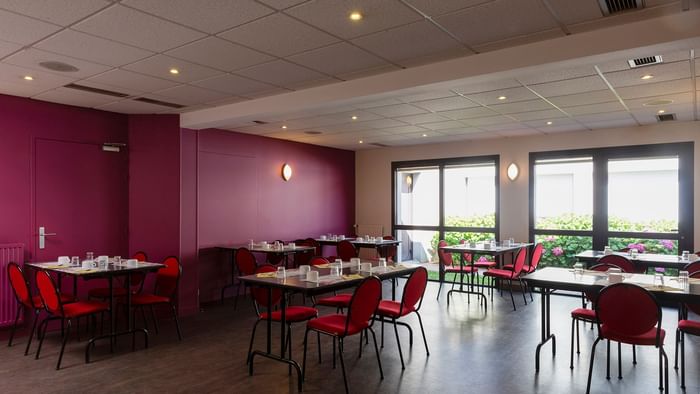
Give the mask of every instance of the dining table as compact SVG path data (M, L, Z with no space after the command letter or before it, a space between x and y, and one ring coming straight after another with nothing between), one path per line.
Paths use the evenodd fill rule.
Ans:
M38 271L44 271L56 274L58 278L57 283L60 291L63 276L73 277L73 294L77 296L77 282L78 278L86 280L104 278L108 280L110 297L109 296L110 314L110 333L91 338L86 345L85 356L86 363L90 362L90 351L96 341L104 339L110 339L110 352L113 352L117 337L125 335L132 335L132 348L135 348L135 335L138 331L144 334L145 347L148 348L148 331L144 328L135 329L131 309L132 290L126 292L127 320L127 327L125 331L118 332L116 325L116 314L114 290L114 279L118 277L124 277L124 287L129 290L131 286L131 276L136 273L147 273L156 271L166 266L160 263L144 262L138 262L134 264L129 264L124 260L117 261L111 258L106 266L100 266L84 268L80 266L74 266L69 263L53 262L33 262L25 263L25 266Z
M645 269L652 268L670 268L681 269L686 265L700 260L700 256L694 254L690 254L688 259L683 259L681 255L670 254L640 253L634 255L628 252L610 252L609 254L619 255L629 259L635 265ZM578 261L585 263L587 267L597 263L600 258L606 255L605 251L590 250L586 250L574 255Z
M268 295L268 303L265 307L269 311L273 310L272 299L272 293L275 289L281 291L280 306L280 353L275 353L272 349L272 314L268 312L266 323L267 327L266 346L265 350L254 350L249 361L249 375L253 376L254 356L260 356L287 364L297 372L299 392L302 390L302 373L299 364L294 360L285 356L286 320L286 312L287 296L292 293L300 293L307 297L357 286L366 278L372 275L376 276L381 280L394 280L399 277L408 275L417 269L418 265L394 264L388 264L383 268L377 260L363 260L358 264L352 264L346 261L342 263L341 275L337 276L330 275L331 268L335 263L313 266L309 268L319 273L318 281L312 282L306 280L306 276L298 269L286 270L283 278L278 278L275 272L249 275L239 277L239 280L249 286L267 289ZM372 268L368 271L359 270L366 263L370 263ZM392 300L396 298L395 289L392 285Z
M401 244L401 240L388 239L384 239L381 237L359 237L355 238L349 237L329 237L319 238L321 237L315 239L320 245L337 246L338 243L344 240L349 241L356 249L361 248L368 248L375 249L379 256L385 256L386 249L392 246L397 246Z
M497 243L493 245L490 243L477 242L479 243L466 243L441 247L444 252L451 253L458 253L460 257L460 266L463 267L467 265L464 256L465 253L473 255L469 263L472 269L469 288L465 290L464 287L463 275L460 275L460 283L458 289L452 289L448 292L447 299L448 305L452 292L456 292L470 294L475 294L481 297L485 309L487 309L487 298L483 291L476 291L474 283L474 263L477 255L490 256L496 259L499 267L503 265L504 256L509 255L514 256L517 251L524 247L529 247L533 245L532 243ZM444 283L445 271L444 263L440 260L439 267L439 278L440 282Z
M541 337L535 352L535 371L539 373L540 361L540 352L542 347L551 340L553 357L556 353L556 336L551 331L551 313L550 304L551 294L558 290L594 293L611 283L606 272L587 270L577 271L573 269L556 267L546 267L535 271L523 277L530 287L540 287L541 299ZM659 300L678 304L700 302L700 279L690 279L688 286L682 286L677 277L665 276L662 284L658 285L654 281L655 275L632 273L622 273L622 282L636 284L648 290Z

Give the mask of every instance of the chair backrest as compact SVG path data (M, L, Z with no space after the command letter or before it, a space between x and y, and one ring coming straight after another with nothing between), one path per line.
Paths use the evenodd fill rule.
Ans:
M36 285L38 289L40 297L45 308L51 314L59 316L63 316L63 308L59 294L53 280L47 271L36 271Z
M147 255L145 252L141 251L137 251L132 255L132 259L135 259L139 261L140 262L146 262L148 259Z
M295 267L299 267L301 265L308 265L312 257L315 256L315 251L308 251L306 252L294 253L294 263ZM315 246L311 244L305 239L298 239L293 242L298 246L305 246L312 247Z
M166 266L159 269L156 274L155 294L171 298L175 296L182 270L181 266L177 257L173 256L169 256L164 259L162 263Z
M694 313L700 315L700 303L688 303L687 302L686 307ZM700 271L697 270L692 273L689 273L689 278L693 278L700 279Z
M452 253L445 252L445 251L440 248L448 246L447 242L444 240L440 240L438 244L438 251L437 249L439 261L445 266L452 266L453 264L453 258Z
M618 283L604 287L598 295L595 309L600 333L600 328L605 327L606 331L622 336L633 336L645 333L656 327L656 343L660 344L660 335L662 315L661 307L655 297L647 290L637 285L626 283Z
M463 253L462 254L462 259L463 257L465 263L471 263L473 256L471 253L465 252ZM467 244L468 242L468 241L464 239L460 239L460 244Z
M283 254L267 253L266 255L266 259L268 263L274 265L278 265L283 262L285 258ZM278 243L284 246L284 241L278 239L273 242Z
M381 299L381 282L377 276L371 276L364 279L361 283L355 290L348 307L348 313L344 335L347 335L350 324L359 325L364 325L372 318L378 306Z
M281 296L281 290L277 289L272 289L272 298L268 298L270 294L268 288L257 287L255 286L251 286L251 294L255 303L256 311L260 314L259 310L259 306L267 308L268 304L268 300L271 300L272 307L273 306L277 305L280 300ZM278 269L276 267L270 264L260 265L254 272L255 274L259 273L274 272Z
M319 256L313 256L309 262L309 265L314 266L322 265L325 264L329 264L329 262L326 258Z
M521 247L517 252L513 268L513 272L512 277L517 277L522 271L525 264L527 255L527 251L525 247Z
M530 265L530 271L534 271L537 267L538 266L541 259L541 257L543 253L543 246L541 243L537 243L534 248L531 255L530 262L529 267Z
M349 261L350 259L358 256L358 253L354 246L351 242L347 240L343 240L338 242L337 247L337 251L338 257L344 261Z
M427 286L428 274L426 267L418 267L408 278L404 286L403 294L400 309L400 315L403 310L402 308L411 306L418 310L420 307L425 290Z
M620 267L613 264L605 263L601 263L590 267L589 270L601 272L605 272L612 268L616 268L620 269ZM585 291L586 298L595 304L598 294L598 290L594 291Z
M8 277L15 296L18 303L23 305L28 308L33 308L33 304L29 287L29 285L20 266L14 262L10 262L7 267Z
M236 264L239 274L243 276L247 275L251 275L255 272L257 265L254 255L246 248L239 248L236 252L236 256L235 258Z
M310 247L311 246L312 246L316 248L315 255L319 255L318 256L322 255L322 249L320 243L313 238L307 238L306 241Z
M137 288L137 292L141 291L145 277L146 277L146 273L142 272L132 273L130 280L130 284L132 288ZM138 251L132 255L132 259L135 259L140 262L147 262L148 258L146 253L142 251Z
M599 258L597 264L608 264L616 266L620 268L624 272L629 273L633 273L638 271L634 264L630 260L623 256L612 254L606 255Z
M681 270L687 271L689 275L690 275L696 272L700 271L700 261L696 261L683 266L685 267Z
M395 245L390 245L380 249L380 256L383 257L388 261L396 261L397 251L397 246ZM383 236L383 240L394 240L394 237L390 235L385 235L387 236Z

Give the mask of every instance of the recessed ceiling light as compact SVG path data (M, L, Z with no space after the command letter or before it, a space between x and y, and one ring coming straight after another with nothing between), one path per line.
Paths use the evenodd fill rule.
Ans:
M657 111L658 114L662 114L666 112L666 111L662 109Z
M551 121L547 121L546 123L547 125L551 125L554 123Z
M501 100L505 100L508 98L505 96L499 96L498 99Z
M33 81L33 77L29 75L25 75L23 78L24 80L29 81Z
M359 140L359 144L363 144L363 140Z
M422 134L422 137L427 137L427 134Z
M179 74L179 70L176 68L171 68L169 71L170 73L174 75L178 75Z
M353 115L351 118L353 120L357 120L358 118L358 117Z
M355 11L351 13L350 12L349 19L353 21L360 21L363 17L363 16L359 11Z
M288 126L284 125L280 128L285 129L287 129L287 127Z
M653 78L654 76L650 74L646 74L641 77L642 80L649 80Z

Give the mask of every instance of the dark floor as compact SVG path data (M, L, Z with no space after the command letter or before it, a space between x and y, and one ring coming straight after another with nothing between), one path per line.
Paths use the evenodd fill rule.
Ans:
M473 295L468 305L466 295L455 295L448 308L444 290L438 303L435 298L437 284L430 283L422 309L431 355L426 357L415 316L409 318L417 336L412 351L408 347L407 330L400 329L407 368L402 373L392 330L387 331L385 348L380 352L386 379L380 380L371 340L361 359L357 359L358 337L346 341L346 363L351 392L362 393L577 393L585 391L590 349L594 332L588 329L582 330L582 354L575 359L573 371L569 369L570 312L580 301L574 297L552 296L553 330L557 337L557 356L551 358L551 344L543 349L541 371L535 375L534 366L535 345L539 342L540 304L536 294L534 304L523 305L522 297L517 298L518 310L513 312L507 293L503 298L496 296L486 314ZM261 358L256 359L254 376L248 377L245 359L249 337L254 320L253 309L241 301L236 312L230 299L225 306L211 305L196 317L182 319L185 340L178 342L171 321L163 321L160 336L153 335L150 349L130 353L126 337L120 341L121 348L112 356L104 343L98 346L92 363L86 365L83 360L84 342L69 342L61 371L54 370L59 348L58 334L48 337L39 360L23 355L26 336L17 339L14 347L0 346L0 393L74 393L78 392L121 393L172 392L195 393L279 393L296 392L296 378L287 376L287 366ZM653 348L639 349L637 366L632 365L630 347L623 348L623 380L617 380L616 358L613 358L613 379L605 380L604 346L598 346L592 393L657 393L658 356ZM343 392L341 369L332 370L330 340L325 339L323 364L318 364L315 351L310 353L304 392ZM687 393L700 393L700 339L689 337L687 344ZM673 370L673 337L676 315L672 309L664 309L664 326L669 333L666 348L671 361L670 378L671 393L681 392L679 374ZM301 360L304 328L299 325L294 332L293 350L296 360ZM258 348L264 346L264 326L260 326L256 343ZM277 327L273 326L274 349L279 349Z

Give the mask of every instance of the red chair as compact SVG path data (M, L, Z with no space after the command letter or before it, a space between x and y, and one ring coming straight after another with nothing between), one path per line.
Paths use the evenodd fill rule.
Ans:
M543 252L543 247L541 243L537 243L533 249L530 259L529 263L524 265L522 269L524 273L529 273L534 272L537 268L541 259ZM513 268L513 264L506 264L501 268L512 270Z
M696 272L700 271L700 261L695 261L697 262L690 263L684 266L681 270L683 271L687 271L689 275L691 275Z
M348 387L343 357L344 347L344 339L349 336L355 335L367 330L372 333L376 355L379 367L381 379L384 377L375 334L371 326L372 318L379 304L381 297L381 282L376 276L370 276L362 281L353 294L347 314L336 314L324 316L308 321L304 342L304 351L302 377L305 377L308 336L309 331L314 331L318 333L330 336L339 343L339 352L346 394L348 391Z
M322 254L322 247L318 241L317 241L313 238L307 238L306 241L307 244L316 248L314 255L319 256L323 255Z
M390 245L379 249L379 255L387 260L387 262L391 262L396 261L397 255L397 246L395 245ZM383 237L384 240L394 240L394 236L388 235Z
M518 250L515 260L513 270L497 269L491 269L482 274L486 277L490 277L501 280L506 280L510 283L508 286L514 310L517 310L514 300L512 289L512 283L516 280L519 282L525 304L527 304L523 282L521 277L526 258L526 248L523 247Z
M411 313L415 313L418 318L427 354L429 357L429 351L422 321L419 311L427 284L428 278L428 273L425 267L418 267L409 277L405 284L401 302L390 300L381 300L377 309L376 314L379 318L382 324L382 348L383 346L383 336L385 319L391 319L393 324L399 353L403 370L405 366L400 343L397 325L404 325L409 329L410 337L410 343L412 346L412 329L405 323L396 320Z
M306 251L308 252L296 253L294 255L294 266L298 268L299 266L304 265L309 265L310 260L316 255L314 251ZM314 245L310 243L305 239L299 239L293 242L298 246L314 247Z
M270 264L277 266L284 262L286 265L286 260L284 255L283 254L279 254L267 253L266 255L267 263ZM284 245L284 241L280 240L275 240L275 243L279 243L283 245Z
M591 380L594 363L596 345L602 340L614 341L633 345L646 346L653 346L659 349L659 389L668 388L668 359L663 347L665 332L661 327L662 315L661 307L655 297L647 290L637 285L625 283L618 283L604 287L598 295L595 308L598 330L598 336L592 346L587 386L587 393L590 393ZM621 369L620 347L618 345L618 369ZM665 369L661 364L663 360Z
M678 346L680 342L681 354L681 388L685 390L685 334L700 336L700 321L693 320L689 320L687 311L690 310L694 313L700 315L700 304L686 304L682 306L681 315L676 332L675 349L675 363L674 368L678 370ZM688 277L692 278L700 278L700 265L696 265L697 269Z
M275 307L280 303L282 295L280 289L273 289L270 298L270 294L267 288L262 288L252 287L251 291L258 320L254 324L247 356L247 364L251 358L252 348L258 323L268 320L268 315L273 322L281 322L281 311L279 310L260 312L260 306L267 308L269 304ZM292 334L291 327L292 323L297 323L309 320L318 316L318 309L304 306L286 306L285 313L285 321L287 325L287 336L285 342L285 348L288 349L288 358L292 359L292 351L291 338ZM254 273L259 273L272 272L276 271L276 267L272 265L261 265ZM319 344L319 354L320 352L320 342Z
M67 326L63 338L56 369L60 369L60 367L66 343L70 335L73 319L89 316L94 316L98 313L108 312L109 306L107 303L98 301L80 301L64 304L51 276L46 271L37 271L36 276L36 282L43 305L45 309L51 316L43 320L39 328L40 340L35 359L39 358L49 321L56 320L67 321Z
M358 251L350 241L346 240L338 241L337 248L337 254L340 259L344 261L348 261L352 258L358 257Z
M466 273L470 279L469 274L479 272L476 267L472 268L471 265L463 265L459 263L455 265L452 254L444 251L440 248L448 246L447 241L441 240L438 244L438 258L444 268L444 272L454 274L452 284L453 289L458 275L461 275L461 281ZM439 295L444 281L440 281L437 297L439 301Z
M343 293L341 294L335 294L332 296L321 298L317 300L314 299L314 306L325 306L332 307L336 308L336 313L341 313L343 309L348 307L350 303L352 297L352 293ZM317 256L310 261L310 265L315 266L329 264L329 261L323 257Z
M620 268L623 272L632 273L643 273L647 270L644 268L640 268L638 267L628 259L626 257L619 255L612 254L603 256L598 259L597 264L609 264L614 265Z
M29 351L39 317L39 314L43 308L43 304L40 295L32 296L30 292L30 286L20 266L14 262L10 262L7 267L8 278L17 302L17 313L11 331L8 343L8 347L12 346L13 339L18 325L19 318L25 311L30 309L34 311L34 317L32 326L25 350L25 356ZM76 301L73 296L69 294L61 294L61 303L68 303Z
M151 309L152 315L155 316L153 309L155 305L169 305L172 311L179 340L182 340L182 338L175 301L182 269L177 257L173 256L169 256L161 263L166 266L157 270L155 285L153 293L142 293L136 294L131 297L131 304L134 314L133 319L135 322L135 317L136 309L143 308L147 306ZM154 319L156 333L159 332L157 321Z
M254 255L246 248L240 248L236 250L235 258L235 262L236 268L238 272L238 276L245 276L254 274L257 267L257 262ZM237 307L237 302L242 289L245 295L245 285L239 281L237 288L236 297L234 301L234 311Z
M146 274L142 272L132 273L130 280L130 286L133 295L141 292L143 284ZM102 300L108 300L110 297L110 291L109 287L101 287L97 288L93 288L88 291L88 299L95 298ZM124 281L120 279L117 280L117 285L113 287L113 291L114 297L122 297L126 296L127 292ZM131 258L143 262L147 261L147 256L145 252L140 251L135 253Z

